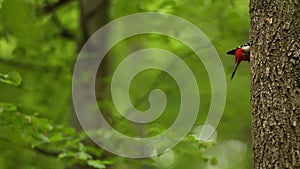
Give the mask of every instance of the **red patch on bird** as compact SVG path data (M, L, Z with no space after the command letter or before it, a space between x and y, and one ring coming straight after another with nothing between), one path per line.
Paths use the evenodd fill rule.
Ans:
M240 48L235 51L235 56L240 57L244 56L243 55L243 50Z

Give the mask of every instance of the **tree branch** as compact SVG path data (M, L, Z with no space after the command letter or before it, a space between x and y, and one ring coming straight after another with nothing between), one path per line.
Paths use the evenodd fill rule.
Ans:
M26 63L24 63L13 60L4 59L0 57L0 63L4 63L3 64L15 66L28 69L29 70L45 72L51 72L58 73L63 71L64 69L61 67L51 67L42 65L38 65Z
M48 150L43 149L38 147L35 147L32 149L41 154L43 154L49 156L57 157L60 153L58 152L56 152Z
M75 35L64 26L60 21L56 14L57 13L53 13L52 18L52 20L56 25L59 29L61 29L60 33L59 34L60 36L65 38L68 39L75 39Z
M33 148L33 149L28 146L28 147L26 146L14 143L10 140L6 138L2 137L0 137L0 141L4 142L14 147L16 147L21 149L33 151L44 155L57 157L59 154L59 152L50 151L42 149L37 147Z
M44 14L48 14L53 12L54 11L58 8L62 6L67 4L68 3L72 1L70 0L60 0L55 3L51 4L49 4L45 5L42 9L42 11Z

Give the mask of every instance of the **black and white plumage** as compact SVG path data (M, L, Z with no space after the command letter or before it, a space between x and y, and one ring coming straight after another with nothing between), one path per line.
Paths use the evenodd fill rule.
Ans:
M251 44L252 43L248 42L246 43L245 43L239 46L234 49L231 50L226 53L227 54L235 55L235 51L238 49L242 49L246 52L249 53L250 52L250 48Z
M234 55L235 57L235 62L234 69L231 76L231 78L232 80L235 74L239 64L243 61L248 61L249 63L250 59L250 45L252 45L248 42L242 45L238 46L238 47L227 52L225 53L227 54Z

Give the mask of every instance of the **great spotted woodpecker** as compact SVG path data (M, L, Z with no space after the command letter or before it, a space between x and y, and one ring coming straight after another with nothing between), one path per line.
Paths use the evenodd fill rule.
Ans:
M246 43L234 49L227 52L226 54L234 55L235 57L235 63L233 71L231 76L231 80L232 80L240 63L240 62L244 61L248 61L249 63L250 59L250 45L252 45L248 42L249 43Z

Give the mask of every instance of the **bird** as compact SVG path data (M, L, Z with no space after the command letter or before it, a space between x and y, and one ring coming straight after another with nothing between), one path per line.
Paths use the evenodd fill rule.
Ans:
M251 44L249 42L245 43L239 46L234 49L233 49L225 53L229 55L234 55L235 57L235 63L233 71L231 76L231 80L232 80L240 63L243 61L248 61L249 63L250 59L250 48Z

